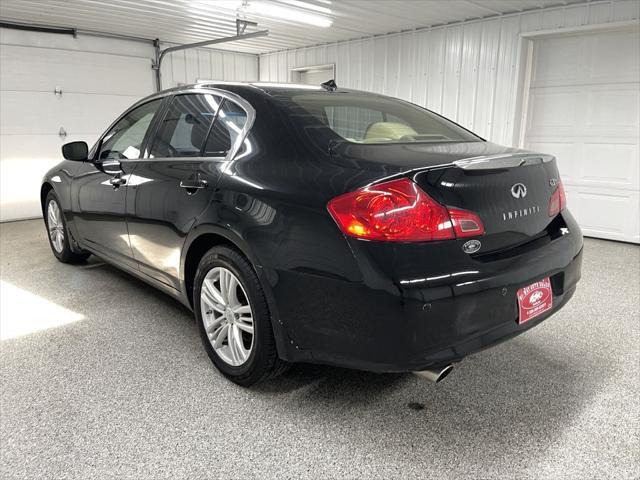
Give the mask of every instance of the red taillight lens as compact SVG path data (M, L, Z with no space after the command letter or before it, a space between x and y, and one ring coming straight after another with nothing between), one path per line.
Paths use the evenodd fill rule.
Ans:
M462 210L448 209L431 198L412 181L405 178L375 185L342 195L330 201L327 206L330 213L344 234L363 239L404 242L430 241L451 239L459 237L480 235L485 232L478 215Z
M566 208L566 197L563 185L560 179L556 189L553 193L550 199L549 206L549 216L552 217L556 216L559 213Z
M449 208L448 211L452 220L454 230L457 238L460 238L483 235L485 233L483 224L478 215L472 212L464 210Z

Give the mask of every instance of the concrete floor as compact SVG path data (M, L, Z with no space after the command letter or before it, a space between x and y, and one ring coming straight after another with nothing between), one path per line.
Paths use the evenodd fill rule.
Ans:
M531 478L570 479L639 478L640 280L640 247L611 242L586 240L582 283L570 304L556 316L521 337L466 359L442 384L433 385L413 375L379 375L318 366L298 365L281 378L248 391L232 384L216 372L203 351L191 314L170 298L94 258L85 266L69 266L58 263L50 252L40 220L0 225L1 279L1 385L0 477L5 478L395 478Z

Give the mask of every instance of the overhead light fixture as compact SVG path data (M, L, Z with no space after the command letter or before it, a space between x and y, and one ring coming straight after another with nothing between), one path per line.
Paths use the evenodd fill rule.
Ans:
M325 28L332 25L334 19L329 15L333 12L329 8L299 0L280 0L280 4L270 2L262 0L219 0L206 2L201 0L190 0L190 12L195 15L206 13L211 14L213 9L234 10L238 15L241 20L243 15L258 17L266 17L275 19L286 20Z
M312 10L318 12L322 14L331 15L332 12L330 8L329 8L300 0L279 0L279 3L283 3L306 10ZM330 0L327 4L331 4Z
M290 7L281 6L263 1L253 1L243 2L239 11L243 13L293 21L326 28L332 26L333 18L317 13L304 10L306 9L312 9L326 14L331 13L330 9L313 5L300 1L289 1Z

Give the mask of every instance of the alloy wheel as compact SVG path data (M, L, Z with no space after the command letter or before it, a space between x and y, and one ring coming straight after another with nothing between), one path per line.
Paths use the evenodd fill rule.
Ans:
M51 200L48 205L47 212L47 225L52 245L57 253L63 253L65 236L64 231L64 227L59 206L55 200Z
M244 288L238 278L229 270L223 267L214 267L208 272L203 280L200 293L200 305L204 327L211 346L220 359L232 366L240 366L248 360L254 346L254 326L252 309Z

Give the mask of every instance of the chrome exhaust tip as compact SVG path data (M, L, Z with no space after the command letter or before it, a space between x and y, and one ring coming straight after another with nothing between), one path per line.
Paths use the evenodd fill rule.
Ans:
M414 373L419 376L428 380L434 383L438 383L441 381L451 373L453 369L453 364L448 365L437 369L428 369L420 371L415 371Z

